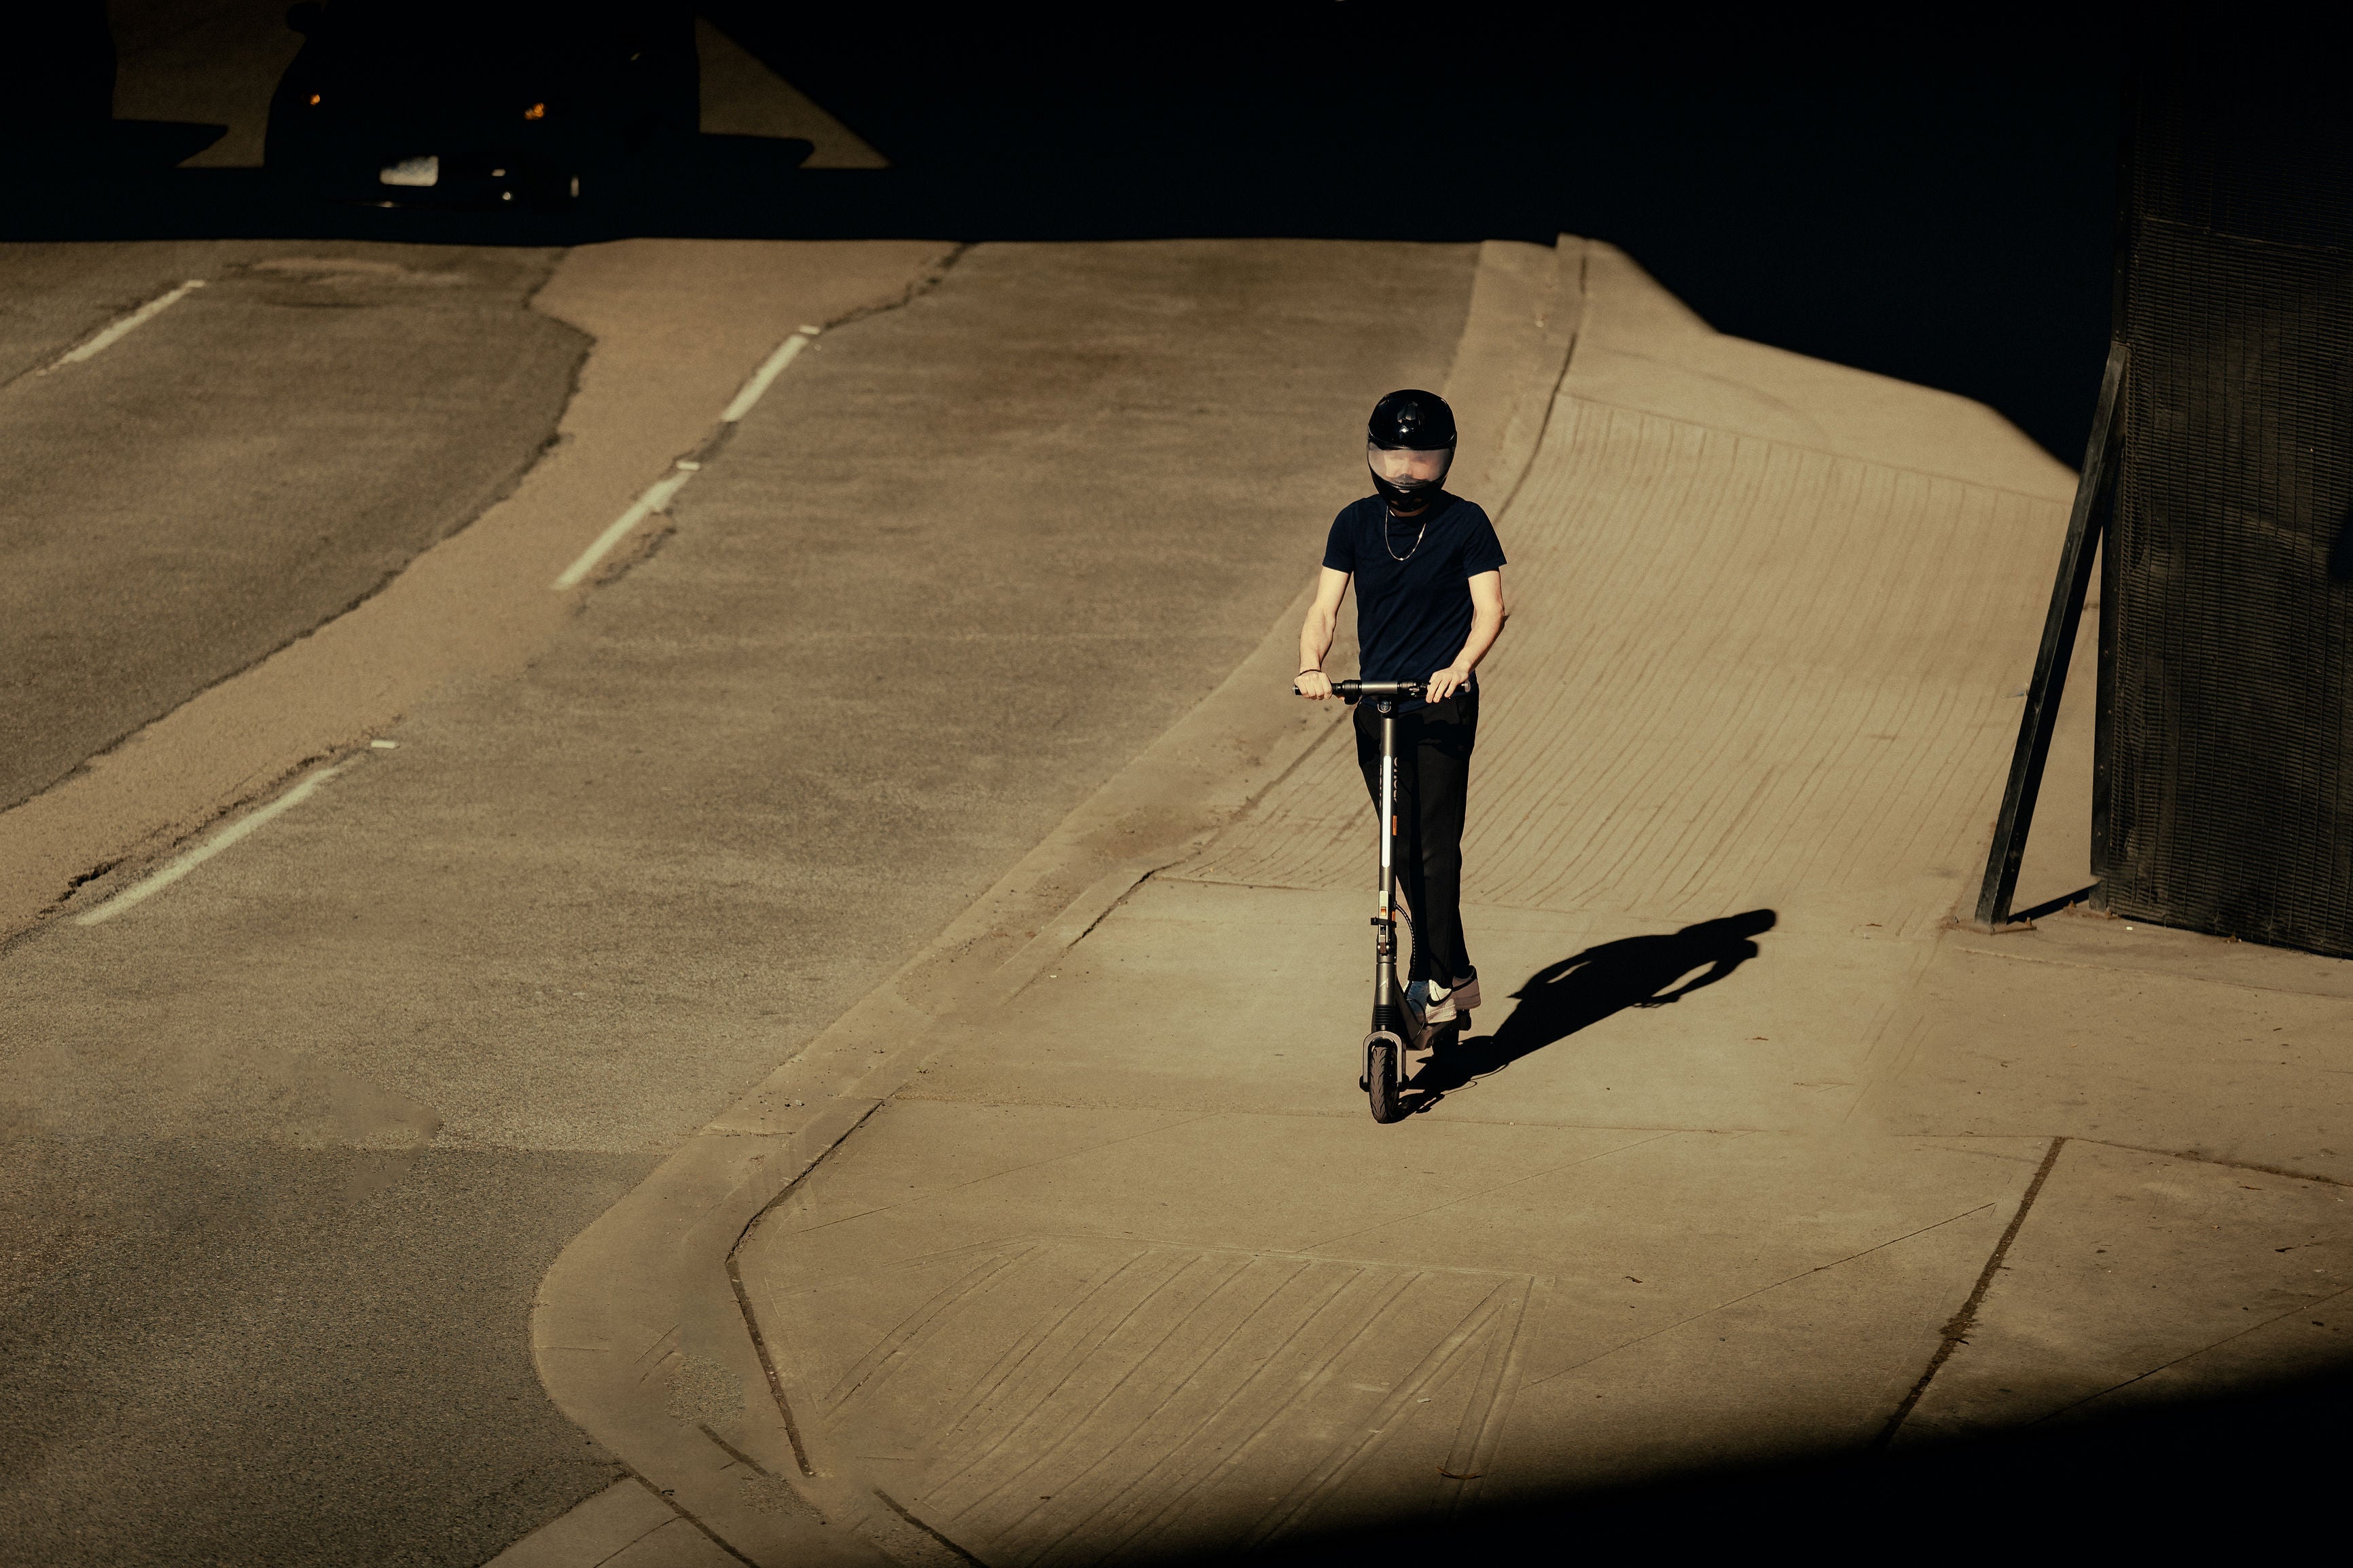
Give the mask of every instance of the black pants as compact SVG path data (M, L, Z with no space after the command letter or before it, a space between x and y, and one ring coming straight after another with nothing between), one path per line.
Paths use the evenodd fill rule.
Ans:
M1459 985L1477 976L1469 958L1461 920L1461 837L1465 819L1468 773L1477 725L1477 695L1469 691L1397 717L1397 803L1399 839L1395 852L1398 877L1411 913L1411 958L1407 978ZM1356 747L1360 766L1377 813L1380 791L1381 718L1370 701L1358 703L1355 716Z

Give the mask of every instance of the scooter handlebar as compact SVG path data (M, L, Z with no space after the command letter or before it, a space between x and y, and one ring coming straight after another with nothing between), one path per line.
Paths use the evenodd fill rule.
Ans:
M1353 704L1362 699L1419 698L1424 690L1423 683L1409 681L1364 681L1357 679L1333 682L1333 692L1346 703ZM1294 685L1294 695L1300 689Z

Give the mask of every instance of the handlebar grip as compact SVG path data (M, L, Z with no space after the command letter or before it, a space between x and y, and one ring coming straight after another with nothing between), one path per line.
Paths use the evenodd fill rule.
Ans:
M1408 681L1367 682L1357 679L1333 682L1333 692L1345 703L1352 705L1364 698L1419 698L1424 690L1423 683ZM1294 684L1293 694L1299 694L1299 688Z

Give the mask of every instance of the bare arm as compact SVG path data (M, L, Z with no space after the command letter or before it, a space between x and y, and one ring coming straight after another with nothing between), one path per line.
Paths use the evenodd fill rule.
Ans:
M1321 668L1334 639L1339 612L1351 582L1350 574L1326 566L1323 568L1315 597L1303 622L1300 637L1300 674L1293 684L1301 696L1320 700L1332 697L1331 683Z
M1469 681L1471 674L1499 637L1508 615L1504 595L1500 569L1472 575L1467 581L1473 605L1473 622L1467 641L1449 668L1433 673L1428 683L1426 700L1433 703L1443 700Z

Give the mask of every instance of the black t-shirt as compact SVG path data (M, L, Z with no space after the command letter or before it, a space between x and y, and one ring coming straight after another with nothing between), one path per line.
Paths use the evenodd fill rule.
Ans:
M1337 514L1330 532L1323 565L1352 574L1357 600L1360 678L1368 680L1424 680L1451 663L1469 637L1474 613L1467 580L1507 563L1492 522L1480 506L1441 490L1419 519L1396 519L1377 495L1356 501Z

